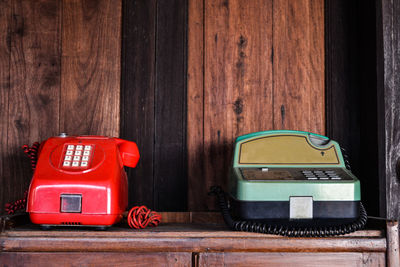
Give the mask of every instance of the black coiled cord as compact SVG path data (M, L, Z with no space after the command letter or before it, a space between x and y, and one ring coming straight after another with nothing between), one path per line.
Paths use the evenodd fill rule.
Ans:
M290 237L327 237L347 234L359 230L363 229L367 221L367 214L361 202L360 203L360 214L357 220L351 223L341 225L323 226L313 226L309 227L297 226L286 226L275 224L269 224L257 222L234 220L231 215L226 200L225 193L220 186L213 186L211 189L210 194L216 194L220 208L225 222L232 230L239 231L244 231L278 235Z

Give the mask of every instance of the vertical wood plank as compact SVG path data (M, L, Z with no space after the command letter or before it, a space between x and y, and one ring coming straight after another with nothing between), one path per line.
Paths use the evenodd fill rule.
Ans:
M121 107L121 137L136 142L139 148L141 158L136 169L127 168L129 183L129 206L143 204L154 210L154 178L153 174L154 162L153 154L154 150L154 138L155 124L154 117L155 63L155 40L156 18L156 0L148 1L136 1L125 0L123 9L122 70Z
M60 130L72 134L94 134L110 136L119 136L120 71L121 15L121 0L116 1L106 0L63 0L62 37L62 66L60 124Z
M204 172L204 165L203 161L204 145L203 141L204 115L203 110L204 98L204 0L189 0L188 7L188 65L187 88L187 134L188 190L188 209L192 211L195 210L206 210L207 207L201 197L207 195L207 188L203 186Z
M378 137L379 159L380 195L380 208L381 215L389 219L394 219L398 220L400 217L400 186L399 182L400 176L400 105L400 74L398 70L400 69L400 18L398 15L400 11L400 3L396 1L384 0L380 0L378 4L377 28L378 32L377 40L378 44L377 50L378 82Z
M32 175L28 158L22 153L21 146L25 144L31 144L36 141L40 141L58 133L58 118L60 90L60 6L58 1L45 0L37 1L22 0L20 1L12 1L11 14L11 25L10 40L11 46L10 77L9 109L7 139L7 155L4 161L9 171L6 175L8 183L4 186L7 191L8 201L12 201L23 196L23 192L27 189Z
M326 0L325 16L326 64L326 135L335 140L345 149L350 161L352 172L361 179L362 201L369 215L379 216L379 195L376 191L379 187L378 170L377 131L376 70L376 33L374 29L376 23L375 19L376 5L374 1L362 1Z
M0 156L1 160L0 167L0 213L2 213L5 202L7 202L10 197L9 191L7 186L10 182L8 177L9 169L6 163L6 158L8 154L7 149L8 114L8 108L10 85L10 51L11 47L10 32L10 21L11 9L9 0L0 1L0 67L0 112L1 116L0 125L0 136L1 140L0 145Z
M224 1L206 1L205 8L205 31L204 116L204 158L205 166L203 187L207 189L212 185L225 183L232 155L232 146L236 136L255 131L272 129L272 67L271 63L272 47L272 1L242 1L238 0ZM206 204L210 208L214 208L214 198L208 198ZM205 198L199 194L198 198Z
M154 174L155 206L157 210L170 211L181 211L187 209L187 186L186 163L186 35L187 13L187 0L176 0L172 1L157 1L156 63L155 106L155 136L154 159Z
M274 56L273 61L274 97L274 129L287 129L308 131L320 134L325 134L325 111L324 78L324 0L318 0L292 1L283 0L274 0L273 7L274 24L273 37Z

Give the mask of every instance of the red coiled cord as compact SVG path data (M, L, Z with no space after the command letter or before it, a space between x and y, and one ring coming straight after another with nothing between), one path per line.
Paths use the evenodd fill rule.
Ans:
M4 207L5 211L9 214L13 214L17 211L19 210L23 210L26 208L26 204L27 200L28 191L27 189L24 193L24 197L13 202L6 203ZM29 147L28 145L21 146L25 154L30 158L31 162L31 167L33 171L35 170L37 162L37 156L40 143L36 142L31 146L33 147Z
M22 148L25 154L30 158L31 162L31 167L33 171L35 170L37 162L37 158L38 150L40 145L39 142L36 142L30 147L27 145L22 146Z
M158 225L161 221L161 215L151 210L144 206L135 206L129 211L127 219L128 223L131 228L140 229L146 228L148 226L154 227Z

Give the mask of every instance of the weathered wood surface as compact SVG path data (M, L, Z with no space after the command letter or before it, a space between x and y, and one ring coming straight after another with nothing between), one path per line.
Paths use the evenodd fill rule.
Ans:
M400 251L399 232L399 225L398 221L390 221L388 222L387 223L387 228L386 232L387 238L387 266L400 266L400 254L399 249Z
M32 173L29 161L22 151L21 146L25 144L31 144L36 141L40 141L58 133L59 127L60 71L61 54L60 49L60 2L47 0L35 1L20 0L22 1L1 1L0 16L1 21L0 48L0 60L2 65L0 69L1 99L1 114L2 118L1 129L1 182L2 198L0 202L0 211L2 211L5 203L11 201L22 198L24 192L28 187Z
M226 185L228 169L231 163L233 143L236 136L256 131L276 129L289 129L309 131L324 134L325 130L324 105L324 2L320 0L314 1L248 1L235 0L227 1L208 1L194 0L189 2L189 17L188 54L188 148L189 210L204 210L215 209L214 199L206 196L210 186L215 184Z
M204 164L203 160L204 156L204 114L203 110L204 100L204 23L204 0L188 0L188 31L187 72L187 166L188 188L188 210L207 210L206 202L199 197L191 197L194 195L201 195L205 196L207 193L207 188L204 184Z
M8 156L7 138L8 124L8 114L9 116L8 108L10 85L10 61L11 39L10 40L11 23L10 19L11 13L10 1L0 1L0 25L2 25L0 33L0 113L1 117L0 122L0 134L1 138L0 147L0 155L1 159L0 166L0 213L2 212L4 203L8 201L8 198L14 197L14 193L8 193L12 187L17 185L9 181L10 173L9 168L5 165L5 161Z
M229 231L224 225L184 224L165 224L154 228L139 230L113 227L107 231L72 231L67 229L61 230L41 231L37 228L20 228L14 231L8 230L0 235L1 252L32 252L36 251L49 252L98 252L102 251L115 252L167 252L173 250L178 252L218 252L222 251L229 252L386 252L386 239L378 231L366 238L364 230L348 236L327 238L289 238L277 236L253 233Z
M187 206L186 144L186 38L187 0L178 0L176 1L124 1L123 34L123 60L121 123L121 137L137 142L141 155L137 169L128 171L130 183L130 205L146 204L153 209L165 211L173 211L186 210Z
M62 66L61 85L60 130L67 133L80 135L87 134L93 134L111 136L119 136L120 73L121 33L121 1L100 0L96 1L63 0L62 5Z
M156 64L155 111L155 124L154 173L155 208L164 211L183 211L187 209L187 186L186 163L186 49L187 0L171 0L169 1L157 1L157 7Z
M317 0L293 1L273 0L273 83L274 129L284 129L303 130L325 135L325 108L324 71L325 67L324 62L324 1Z
M149 208L154 207L154 134L155 130L154 113L155 97L154 93L155 79L155 52L156 8L156 1L124 1L123 16L122 52L121 107L121 138L133 141L137 143L140 154L140 159L135 169L126 168L129 179L129 203L136 205L140 204L148 206Z
M191 266L191 253L168 252L160 253L156 252L152 253L124 253L115 252L109 253L105 252L83 253L76 252L60 253L31 253L27 252L19 253L8 253L0 253L0 260L3 266L48 266L56 263L57 266L183 266Z
M92 134L118 136L119 132L120 38L121 1L64 1L42 0L38 1L28 0L0 0L0 45L1 127L0 210L3 211L4 204L20 198L28 187L32 173L29 160L20 149L22 145L44 140L51 136L57 135L61 131L66 131L72 134Z
M329 137L336 141L345 149L350 161L352 171L361 181L362 199L369 215L379 216L379 195L377 191L379 184L378 171L377 118L376 57L375 59L376 49L375 15L376 9L374 1L365 1L361 2L341 0L326 0L325 15L326 91L326 132Z
M396 1L383 0L378 2L377 33L377 49L378 53L377 57L378 75L378 127L379 161L380 193L380 208L381 216L398 220L400 217L400 187L399 183L400 175L400 104L400 74L398 70L400 69L400 18L398 15L400 11L400 3Z
M235 253L201 253L199 256L199 266L272 266L286 266L301 267L305 266L310 267L328 266L332 267L339 266L368 266L372 267L385 266L385 253L301 253Z

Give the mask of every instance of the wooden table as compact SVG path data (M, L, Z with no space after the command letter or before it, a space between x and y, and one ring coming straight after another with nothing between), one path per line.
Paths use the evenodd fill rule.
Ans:
M139 230L134 230L124 227L113 227L106 231L97 231L85 229L74 230L69 228L54 229L45 231L34 225L26 225L7 230L0 234L0 262L2 266L46 266L50 265L65 266L114 266L119 265L130 266L274 266L381 266L399 264L390 259L389 253L398 240L386 238L385 230L369 230L359 231L342 237L324 238L289 238L263 234L229 231L224 225L187 223L180 224L168 223L154 228ZM397 228L397 223L392 223L387 232Z

